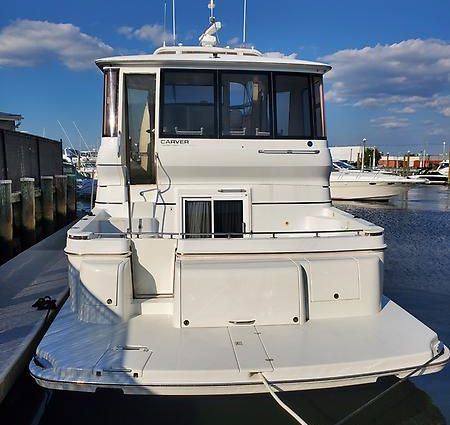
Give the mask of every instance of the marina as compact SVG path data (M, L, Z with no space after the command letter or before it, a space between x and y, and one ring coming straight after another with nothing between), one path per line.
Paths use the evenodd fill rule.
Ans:
M0 422L17 425L164 423L298 423L302 425L385 424L446 424L450 419L450 201L450 151L446 140L450 85L436 77L448 63L439 58L447 42L436 38L341 50L309 56L272 51L266 41L262 50L247 42L247 0L242 0L242 37L230 37L230 16L212 0L203 5L202 22L191 14L192 28L176 28L176 1L162 1L163 24L116 27L114 38L127 40L128 48L116 48L68 23L18 19L0 27L0 75L16 80L7 68L28 68L21 87L45 78L29 70L44 63L55 85L79 72L85 73L57 118L50 117L53 87L36 85L28 99L31 106L40 90L48 110L42 112L23 103L23 114L0 112ZM414 59L419 69L436 59L437 74L428 80L414 73ZM9 87L2 86L8 110L17 110ZM63 124L70 120L77 134L73 142ZM31 53L28 59L10 47L18 43ZM31 35L42 47L41 52L24 40ZM172 34L167 29L168 5L172 16ZM150 43L146 49L136 49L136 42ZM261 32L261 20L252 16L252 21ZM96 67L96 94L91 90ZM279 39L292 46L292 36ZM57 37L63 47L54 50ZM330 147L332 138L342 142Z
M385 293L409 311L428 323L446 340L450 339L450 316L441 314L450 306L450 288L447 280L442 278L448 274L448 265L450 261L449 236L450 193L446 187L417 186L411 189L406 199L395 198L387 203L347 202L338 201L337 206L361 217L379 223L386 229L386 241L389 246L385 270ZM30 424L37 416L41 425L62 423L71 424L121 424L158 418L158 423L176 424L187 423L258 423L263 420L268 423L292 423L290 418L274 404L267 394L227 397L179 397L173 398L118 395L114 393L97 393L55 392L49 400L45 391L34 383L29 376L24 376L0 408L0 417L13 417L16 424ZM405 383L348 422L350 424L403 424L408 421L423 424L446 424L450 418L450 405L448 395L450 391L450 369L446 368L438 374L415 378ZM329 425L334 424L380 393L393 383L388 381L337 389L310 390L282 395L284 400L310 423ZM435 256L429 246L439 248L440 256ZM72 410L67 414L68 404ZM23 404L24 393L27 401Z

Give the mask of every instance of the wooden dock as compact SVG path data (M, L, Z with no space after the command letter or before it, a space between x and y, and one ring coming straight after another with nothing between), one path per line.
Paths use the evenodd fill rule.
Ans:
M51 310L46 322L47 310L38 310L32 306L39 298L49 296L56 299L58 307L62 304L68 295L67 272L67 261L63 251L68 227L65 227L21 253L0 267L0 402L4 399L10 388L28 365L30 359L42 335L55 314L55 310Z
M36 182L34 178L24 177L20 178L20 191L12 192L12 180L0 180L0 264L13 257L19 249L25 249L31 246L42 237L47 236L76 218L76 179L74 175L57 175L55 176L40 176L41 187L35 187Z

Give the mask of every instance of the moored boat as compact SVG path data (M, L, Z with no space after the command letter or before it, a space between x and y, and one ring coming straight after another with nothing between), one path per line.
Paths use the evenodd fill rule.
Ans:
M366 170L366 171L359 170L343 161L335 161L333 164L333 169L330 175L330 187L332 200L362 200L387 201L395 196L406 194L415 183L421 183L423 182L410 180L404 177L386 173L379 171Z
M97 159L98 184L95 208L68 231L66 250L69 262L70 297L38 347L29 369L36 382L47 388L83 391L112 388L133 394L225 394L265 392L267 382L283 391L368 383L388 375L400 377L438 372L449 360L449 351L439 340L437 334L383 295L384 229L331 206L329 175L332 165L325 132L323 76L330 68L327 64L284 58L267 57L254 49L217 47L215 33L220 26L214 20L196 47L162 47L150 55L112 57L96 61L104 76L104 111L103 136Z

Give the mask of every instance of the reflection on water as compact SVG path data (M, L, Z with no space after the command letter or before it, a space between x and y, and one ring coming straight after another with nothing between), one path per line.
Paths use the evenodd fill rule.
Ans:
M417 185L408 192L400 196L394 197L388 202L383 202L375 201L371 202L367 201L333 201L334 205L340 208L348 210L357 210L360 208L370 210L376 209L379 210L416 210L442 212L450 211L450 186L443 185L439 186Z
M151 424L209 424L213 425L292 424L293 420L279 408L268 394L246 396L170 397L125 396L114 394L90 394L56 393L41 423L43 425L62 424ZM282 394L283 400L297 412L311 425L332 425L391 385L393 381L389 380L375 384L334 389L307 391ZM418 389L410 382L405 382L392 391L389 396L380 400L347 422L347 424L400 424L431 425L446 424L445 419L426 393Z
M394 300L435 331L446 345L450 345L450 186L420 186L410 190L407 197L394 199L387 203L361 203L351 202L334 204L338 207L360 217L385 227L385 238L388 248L385 254L385 270L384 291L386 295ZM444 370L436 374L416 378L412 381L427 393L439 408L446 419L450 421L450 369L448 365Z
M336 206L384 227L388 248L385 261L385 293L437 332L446 345L450 345L450 190L446 187L421 186L412 189L407 197L383 203L338 202ZM125 396L115 393L95 393L54 392L40 422L41 425L68 424L86 425L115 424L244 424L293 424L293 420L279 408L268 394L246 396L166 397ZM388 394L350 420L348 424L406 425L445 424L450 418L450 365L440 373L419 377L403 383ZM282 399L311 425L334 424L390 386L395 380L387 379L375 384L281 394ZM16 400L10 401L8 411L0 409L0 423L30 424L30 412L36 413L36 399L42 399L45 391L37 386L28 378ZM2 418L12 414L15 420L3 422Z

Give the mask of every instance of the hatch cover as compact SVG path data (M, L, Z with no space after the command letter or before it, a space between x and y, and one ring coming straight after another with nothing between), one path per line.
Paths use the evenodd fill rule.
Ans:
M243 372L253 373L273 371L272 360L268 355L263 345L260 333L255 326L241 325L234 326L229 326L228 330L233 348L240 371Z

